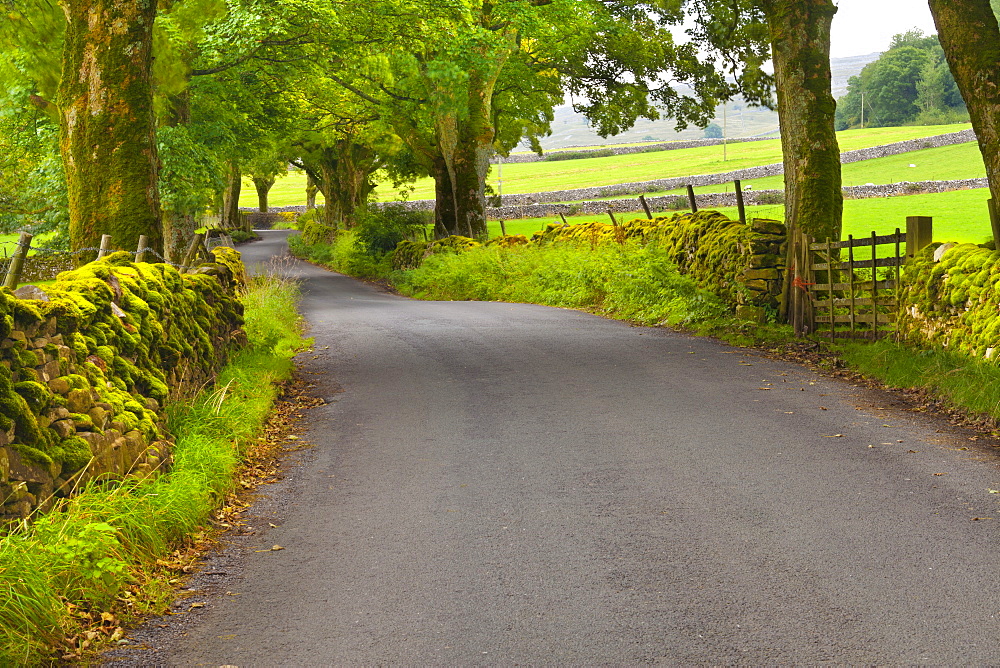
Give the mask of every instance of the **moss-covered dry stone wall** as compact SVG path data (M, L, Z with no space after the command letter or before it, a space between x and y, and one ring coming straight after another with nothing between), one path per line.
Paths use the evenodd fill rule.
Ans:
M130 253L119 252L77 269L61 273L54 284L0 291L0 519L22 518L37 508L45 510L56 497L68 495L76 486L99 478L151 473L170 463L171 439L164 426L164 401L184 396L212 381L232 348L243 343L242 306L237 294L246 279L238 251L222 246L213 250L214 260L185 275L166 264L132 263Z
M980 245L935 243L924 249L907 263L901 288L898 328L902 336L918 344L939 346L990 359L1000 358L1000 253Z

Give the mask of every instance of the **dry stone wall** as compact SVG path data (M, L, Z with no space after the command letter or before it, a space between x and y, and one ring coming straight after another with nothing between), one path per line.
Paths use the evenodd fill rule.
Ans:
M150 474L169 465L172 441L164 426L164 401L191 393L212 381L232 348L245 343L238 292L246 278L237 250L222 247L212 250L215 260L186 275L165 264L132 263L130 254L122 252L59 275L53 285L0 291L0 519L23 518L36 509L46 510L56 498L91 480Z
M898 318L898 329L905 338L918 344L938 346L987 359L997 359L1000 355L1000 253L982 245L969 244L935 243L924 249L907 263L900 299L902 306Z

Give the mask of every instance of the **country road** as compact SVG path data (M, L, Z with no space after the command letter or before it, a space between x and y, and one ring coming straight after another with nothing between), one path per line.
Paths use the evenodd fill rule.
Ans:
M518 304L411 301L300 262L284 262L284 269L303 279L303 310L316 342L302 369L328 404L308 411L304 441L314 444L251 513L255 534L235 541L214 563L219 577L179 627L158 631L155 621L132 637L139 649L117 651L111 665L233 666L605 664L1000 664L1000 493L1000 456L944 423L893 408L891 398L809 370L666 329L636 327L574 311ZM284 251L284 232L265 232L265 241L241 247L249 264Z

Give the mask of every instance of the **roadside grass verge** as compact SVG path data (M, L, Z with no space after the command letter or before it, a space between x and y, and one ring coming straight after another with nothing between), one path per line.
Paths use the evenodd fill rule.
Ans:
M443 253L426 258L418 269L392 273L391 278L401 293L423 299L500 301L537 304L581 309L645 325L665 324L690 327L725 316L727 309L715 296L698 288L692 280L680 274L669 261L666 253L655 246L629 242L623 245L605 245L595 248L567 243L509 248L482 247L458 254Z
M388 277L391 268L388 255L373 256L363 251L357 243L357 237L354 231L340 231L332 244L319 243L312 245L305 243L301 234L293 234L288 239L289 249L294 255L341 273L363 279L380 279Z
M886 340L868 343L854 342L839 343L833 348L837 355L849 366L879 380L889 387L911 390L920 390L941 398L951 407L957 407L973 414L1000 420L1000 367L996 363L941 349L918 349Z
M206 526L210 515L231 488L235 471L267 417L281 382L292 374L292 354L303 344L295 311L297 288L291 281L266 277L253 279L244 299L249 346L233 355L214 386L191 401L168 407L169 429L177 438L170 470L156 477L90 485L34 522L23 522L0 539L0 665L34 665L78 659L99 644L117 641L123 635L123 626L144 615L162 610L170 594L170 563L178 548Z

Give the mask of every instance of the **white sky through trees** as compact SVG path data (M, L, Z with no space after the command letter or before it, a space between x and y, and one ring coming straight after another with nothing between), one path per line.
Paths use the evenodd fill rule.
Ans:
M927 34L935 34L936 30L926 0L837 0L838 11L834 19L831 32L831 56L836 58L863 55L886 50L893 36L917 27Z

